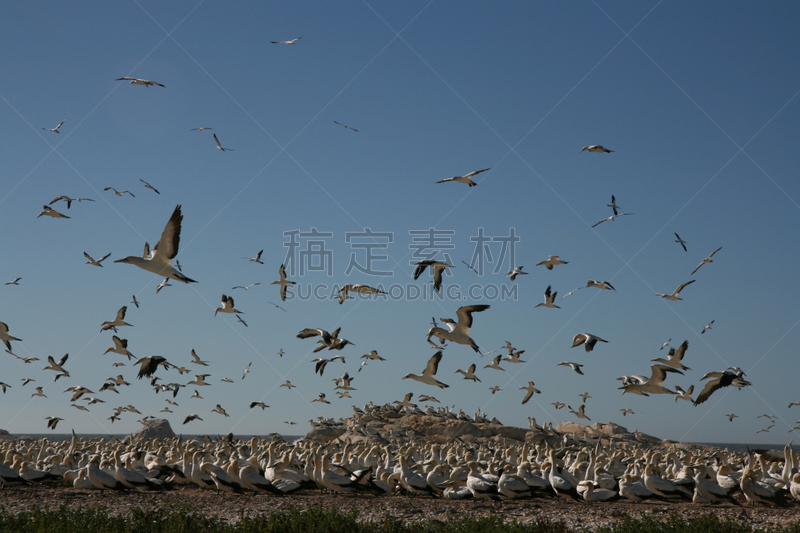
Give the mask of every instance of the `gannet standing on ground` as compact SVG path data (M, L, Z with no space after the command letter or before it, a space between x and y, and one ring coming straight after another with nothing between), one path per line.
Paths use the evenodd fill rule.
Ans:
M472 177L480 173L490 170L490 167L485 169L479 170L471 172L463 176L456 176L438 181L435 183L440 183L452 181L463 183L467 184L470 187L476 186L478 184L471 180Z
M182 220L181 205L177 205L163 231L159 241L155 248L155 253L149 257L130 256L114 261L116 263L125 263L132 264L155 274L186 283L192 283L197 282L189 278L173 267L173 260L178 253Z
M218 312L229 313L233 313L244 314L244 313L234 308L234 301L232 297L223 294L221 299L222 307L215 309L215 317Z
M539 262L536 266L540 266L541 265L545 266L548 270L552 270L554 266L559 265L568 264L568 262L560 260L559 256L555 256L551 255L547 260Z
M705 264L713 262L711 258L723 247L720 247L714 251L710 254L704 259L702 261L693 271L690 275L692 275L700 268Z
M435 377L438 367L438 365L442 357L442 351L440 350L433 355L428 361L424 370L421 375L417 375L409 373L402 379L413 379L422 383L439 387L440 388L446 388L450 386L435 379Z
M153 85L161 86L162 87L166 87L163 84L150 80L139 79L130 77L124 77L114 80L117 81L129 81L130 84L142 85L146 87Z
M296 285L296 282L288 280L284 264L280 264L279 273L280 279L271 283L280 285L280 294L282 301L286 301L287 285ZM260 258L261 252L259 252L257 258Z
M47 128L42 128L43 130L52 132L59 133L59 129L65 122L65 120L60 123L54 128L51 129Z
M112 254L109 253L107 254L101 258L96 260L90 256L85 252L84 251L84 256L88 259L85 264L90 264L96 266L101 267L104 265L100 264Z
M71 218L68 216L64 215L46 205L42 207L44 210L36 217L38 218L42 216L47 216L55 218Z
M463 306L457 309L456 313L458 320L456 324L451 326L449 331L439 327L433 327L429 329L427 339L430 344L430 336L436 336L439 340L441 345L444 345L445 341L449 340L456 343L468 345L472 347L474 351L480 353L480 349L475 342L470 336L470 330L473 320L472 313L477 312L481 312L491 307L485 304L479 304L477 305Z
M656 293L656 295L669 300L673 301L682 300L682 298L678 297L678 294L688 285L695 282L697 280L691 280L682 284L674 291L670 294Z
M442 273L445 267L446 268L454 267L452 265L432 259L425 259L427 260L422 260L416 263L417 266L413 275L414 280L418 279L427 267L431 267L434 279L434 289L439 292L442 281Z
M132 325L125 322L124 320L127 310L127 306L122 306L118 311L116 317L113 321L104 321L101 326L101 331L105 331L114 328L118 327L127 326L133 327Z
M573 342L572 347L576 347L584 343L586 352L589 352L593 350L597 342L602 342L607 343L609 342L592 334L584 333L578 333L573 338Z
M0 322L0 340L2 340L10 352L11 348L10 341L16 341L21 342L21 339L12 336L8 334L9 329L6 323Z

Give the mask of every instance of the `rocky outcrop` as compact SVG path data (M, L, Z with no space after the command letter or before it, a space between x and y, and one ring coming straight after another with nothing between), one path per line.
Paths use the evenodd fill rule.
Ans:
M123 439L123 442L130 443L135 443L144 440L161 439L161 440L174 437L176 436L169 423L166 419L152 419L146 421L145 426L140 430L129 435Z

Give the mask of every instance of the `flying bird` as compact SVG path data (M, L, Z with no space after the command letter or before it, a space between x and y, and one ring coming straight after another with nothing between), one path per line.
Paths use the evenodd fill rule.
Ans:
M349 129L355 132L358 132L358 130L347 125L341 123L334 120L334 123L344 127L345 129Z
M255 401L250 404L249 408L252 409L255 407L260 407L263 411L265 408L269 408L269 406L260 401Z
M572 362L568 362L564 361L565 362L561 362L556 366L568 366L571 368L577 373L581 375L584 375L582 371L581 370L582 364L580 364Z
M196 131L200 132L207 129L210 130L214 128L208 127L201 127L199 128L194 128L189 131Z
M141 85L148 87L152 85L156 85L158 86L165 87L163 84L150 80L139 79L130 77L124 77L114 80L117 81L129 81L130 84Z
M131 192L127 190L119 191L114 188L109 186L104 188L104 191L113 190L114 194L121 197L122 195L126 193L132 196L132 198L136 196Z
M527 392L523 400L522 399L522 404L526 404L530 400L534 393L541 394L541 391L535 388L535 385L533 381L529 381L527 387L521 387L520 390L526 390Z
M234 308L234 301L231 296L227 296L223 294L221 299L222 307L215 309L215 317L218 312L229 313L233 313L244 314L244 313Z
M18 277L13 280L5 283L5 285L19 285L19 281L21 280L21 277Z
M690 368L682 364L682 361L688 347L688 340L685 340L677 349L673 348L670 348L667 359L659 358L652 359L652 361L660 363L679 370L690 370Z
M21 339L12 336L8 333L9 329L6 323L0 322L0 340L2 340L10 352L11 348L10 341L17 341L21 342Z
M130 256L114 261L116 263L126 263L131 264L158 275L186 283L192 283L196 281L189 278L173 267L173 260L178 253L183 216L181 212L181 205L177 205L163 231L159 241L155 248L155 253L148 257Z
M235 150L223 147L222 146L215 133L213 136L215 140L217 146L216 147L222 151L233 151Z
M296 285L296 282L288 280L284 264L280 264L279 273L280 279L271 283L280 285L280 293L282 301L286 301L287 285ZM257 257L260 257L261 253L260 251ZM276 305L276 307L280 307Z
M444 345L445 341L449 340L456 343L470 345L474 351L480 353L480 349L475 342L470 336L470 330L473 320L472 314L475 312L483 312L491 307L485 304L478 305L463 306L456 310L458 321L455 323L450 322L445 324L449 327L449 331L439 327L434 327L430 328L427 335L427 339L430 344L430 336L436 336L439 340L441 345Z
M62 418L51 416L49 416L44 419L48 420L47 425L48 429L55 430L56 426L57 426L58 422L63 420Z
M568 264L568 262L560 260L559 256L555 256L551 255L548 259L540 262L535 266L541 266L541 265L545 266L548 270L552 270L554 266L559 265Z
M96 266L101 267L104 265L100 264L112 254L109 253L107 254L101 258L96 260L90 256L85 252L84 251L84 256L89 260L85 262L87 263L85 264L90 264Z
M345 284L339 291L339 303L342 304L346 299L354 299L348 295L349 291L354 293L375 295L376 294L387 294L386 292L370 286L362 284Z
M175 366L167 362L166 358L159 356L149 356L138 359L135 364L141 365L137 378L141 379L144 377L151 377L157 369L159 365L164 367L166 370Z
M246 290L249 290L251 287L256 286L261 284L257 282L246 286L236 286L232 287L232 290L239 288Z
M691 280L682 284L670 294L656 293L656 295L669 300L673 301L682 300L682 298L678 297L678 294L688 285L695 282L697 280Z
M135 295L133 295L133 298L131 302L132 303L137 307L135 308L139 308L139 304L138 300L137 300Z
M113 321L104 321L101 326L101 331L106 331L110 329L118 327L127 326L133 327L132 325L125 322L124 320L127 310L127 306L122 306L118 311L116 317Z
M192 348L190 353L192 357L192 361L190 362L201 366L208 366L208 362L206 361L201 360L193 348Z
M551 287L549 284L544 293L545 299L544 303L538 303L535 307L542 306L552 308L561 308L553 303L557 295L557 291L551 293Z
M115 335L111 337L115 345L112 347L107 349L104 354L109 353L109 352L127 356L129 360L133 358L131 353L127 349L128 342L127 339L122 339Z
M45 205L43 208L44 210L36 217L38 218L42 216L47 216L55 218L71 218Z
M613 194L612 197L611 204L607 204L607 206L612 208L614 215L617 215L620 208L616 203L615 201L615 197Z
M718 389L732 385L738 388L753 385L742 378L745 374L739 367L730 367L723 371L707 372L700 380L711 378L705 385L703 389L699 394L694 402L695 407L704 402Z
M515 278L519 275L527 275L528 273L522 271L523 267L524 266L520 266L514 268L510 271L505 274L510 277L510 281L515 281Z
M203 419L196 414L191 414L186 417L183 423L184 425L194 420L198 420L203 421Z
M169 278L164 278L164 279L156 288L157 295L160 291L162 289L169 286L173 286L169 283L168 284Z
M704 259L702 261L693 271L690 275L692 275L701 267L705 264L713 262L711 258L723 247L720 247L714 251L710 254Z
M714 320L713 320L704 326L702 332L701 330L701 334L703 334L708 330L712 329L711 325L716 321Z
M261 260L261 256L263 252L263 248L254 258L244 257L243 258L247 259L250 261L255 262L259 264L264 264Z
M607 341L592 334L586 333L578 333L573 338L573 342L572 347L575 347L584 344L586 352L592 351L598 341L607 343Z
M146 181L140 178L140 181L143 183L145 187L150 189L154 191L155 193L160 194L160 192L150 184Z
M618 213L620 214L615 214L599 221L591 226L593 228L606 221L614 221L617 217L629 215L633 215L633 213Z
M428 385L436 386L440 388L446 388L450 386L435 379L436 372L437 372L439 363L442 357L442 352L441 350L437 352L429 359L423 372L419 375L409 373L402 379L412 379Z
M439 292L442 281L442 273L445 268L454 267L452 265L432 259L425 259L427 260L422 260L416 263L416 268L413 276L415 280L419 278L426 268L430 267L433 273L434 281L434 289Z
M688 251L686 247L686 241L685 241L676 233L673 234L675 235L677 240L675 242L679 243L683 248L685 252Z
M245 327L249 327L247 323L237 314L235 315L236 317L238 322L242 323Z
M296 42L304 37L304 35L301 35L301 36L291 40L285 41L271 41L272 44L277 44L292 45L296 43Z
M490 167L485 169L479 170L471 172L463 176L456 176L438 181L435 183L440 183L452 181L463 183L467 184L470 187L476 186L478 183L473 182L471 178L476 175L483 172L490 170Z
M62 200L67 202L67 208L70 208L72 202L78 202L89 201L93 202L96 200L85 198L71 198L65 195L61 195L50 202L49 206L50 205Z
M465 380L470 380L480 382L481 380L475 375L476 365L474 363L469 366L467 372L461 369L457 369L454 373L461 373L464 377Z
M42 128L43 130L52 132L59 133L59 129L65 122L65 120L60 123L54 128L50 129L46 128Z
M610 153L614 151L612 150L607 149L600 145L592 145L590 146L584 146L581 150L581 152L586 151L594 152L599 153Z

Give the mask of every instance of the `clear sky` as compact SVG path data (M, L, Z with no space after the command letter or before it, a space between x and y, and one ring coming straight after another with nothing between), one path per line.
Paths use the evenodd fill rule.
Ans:
M28 364L2 352L0 426L16 434L46 432L45 416L61 416L58 432L123 433L139 429L139 414L125 413L114 425L107 419L115 406L135 405L142 415L166 416L177 433L306 433L309 419L348 417L354 405L398 401L407 393L435 395L442 405L498 417L504 423L526 427L529 415L541 423L580 419L550 404L559 401L577 408L587 391L586 413L593 422L613 422L663 438L690 441L781 443L797 437L798 387L800 325L796 271L800 256L800 149L799 5L793 2L191 2L4 2L0 8L0 140L2 257L0 283L22 277L18 285L0 285L0 320L9 326L14 354L40 359ZM701 389L703 373L739 365L753 387L721 389L699 407L667 395L621 395L619 376L645 373L667 339L673 347L688 339L685 375L669 375L665 386ZM171 414L159 413L167 404L122 356L106 353L113 333L99 330L125 304L129 326L118 330L134 356L161 355L193 372L157 371L163 382L184 383L205 372L210 386L181 388ZM475 314L471 334L486 356L481 357L467 346L447 343L437 377L451 387L440 390L402 377L422 370L434 351L425 340L432 318L454 318L457 307L488 303L491 309ZM155 294L161 278L134 266L111 262L155 243L178 203L184 216L178 260L195 285L175 283ZM413 262L431 255L455 265L444 279L442 297L431 298L430 273L413 280ZM355 346L312 354L316 340L295 337L305 327L340 331ZM330 294L346 282L382 287L389 297L338 302ZM506 341L523 351L524 364L502 363L504 371L484 369ZM84 385L103 401L83 412L70 405L69 386ZM96 200L52 205L71 219L36 218L43 206L59 195ZM284 261L298 290L282 303L275 281ZM54 382L45 358L67 354L70 377ZM232 295L248 327L229 314L213 314L222 294ZM332 379L346 372L354 376L352 398L337 398ZM580 331L605 338L591 353L570 346ZM98 391L106 378L121 374L131 383L117 394ZM440 180L485 168L474 187ZM590 279L609 281L617 291L586 288L560 299ZM535 308L551 285L561 309ZM551 254L569 262L550 271L535 265ZM342 354L318 376L311 359ZM474 363L481 382L466 381L456 371ZM679 302L658 298L691 279ZM143 78L166 85L147 87L114 80L121 77ZM626 216L591 227L611 214L611 195ZM373 350L386 359L360 368L360 356ZM543 392L521 405L528 380ZM96 258L111 254L101 268L85 264L84 252ZM511 282L504 273L521 264L528 273ZM585 145L604 145L614 153L580 152ZM584 377L556 363L583 363ZM189 364L191 348L210 366ZM712 263L691 271L719 246ZM263 265L245 260L263 250ZM247 408L255 400L268 404L267 410ZM104 187L132 191L119 198ZM192 412L205 419L181 425ZM324 392L331 404L310 402ZM210 412L219 403L231 417ZM216 150L213 133L230 152ZM270 44L303 36L294 45ZM30 396L41 385L47 398ZM288 378L297 389L278 387Z

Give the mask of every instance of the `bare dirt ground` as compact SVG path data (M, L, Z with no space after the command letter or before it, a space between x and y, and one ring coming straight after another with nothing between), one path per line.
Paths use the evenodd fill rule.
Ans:
M233 523L243 515L254 516L292 508L326 507L334 506L341 512L357 511L359 520L379 520L386 514L408 522L431 520L445 521L461 517L501 516L504 520L525 523L536 521L562 522L571 529L592 531L601 526L610 525L626 517L665 519L675 512L688 521L712 513L721 520L730 519L760 529L770 529L800 522L800 507L783 508L741 507L730 505L702 505L683 503L645 502L638 504L620 502L591 504L557 499L542 499L506 501L478 500L455 501L425 497L398 496L364 496L328 495L312 492L281 497L269 495L242 495L201 490L194 488L155 493L134 492L106 493L51 486L0 489L0 505L12 513L22 512L36 505L54 510L64 504L71 508L101 506L113 513L124 513L137 506L146 511L175 507L186 507L208 516L216 515Z

